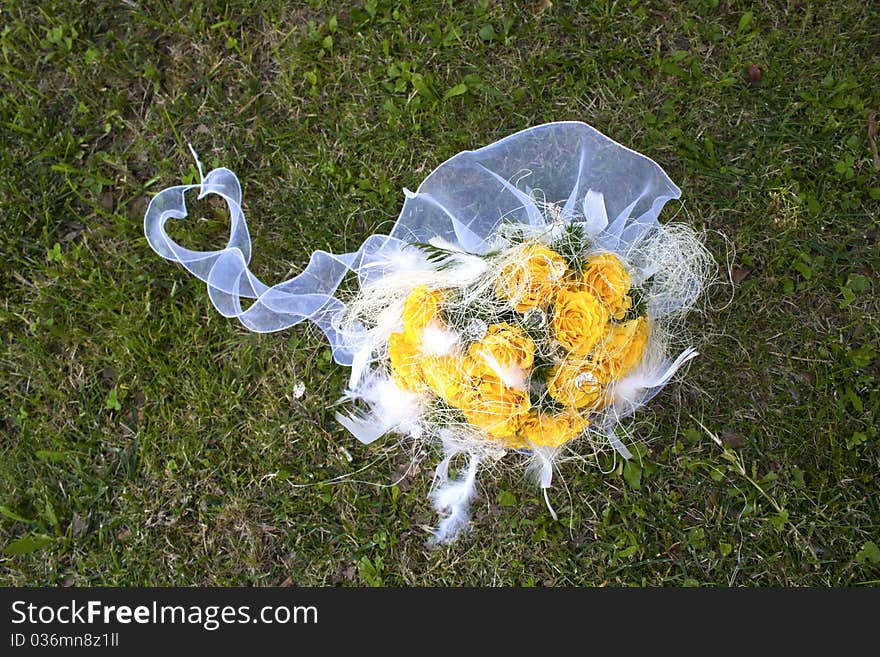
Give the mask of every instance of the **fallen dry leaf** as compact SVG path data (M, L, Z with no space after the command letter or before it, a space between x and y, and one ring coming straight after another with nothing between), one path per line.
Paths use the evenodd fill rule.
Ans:
M395 469L390 478L392 485L397 485L401 493L406 491L412 486L414 476L419 474L421 470L418 464L407 461L407 462L398 464Z
M81 234L85 228L83 224L79 222L73 222L68 225L68 230L63 236L61 241L65 243L69 243Z
M752 273L750 269L743 268L737 267L733 267L731 271L731 278L734 284L739 284L750 276L751 272Z
M760 84L762 77L762 71L760 67L754 64L750 64L747 68L747 75L749 83L754 87L756 87Z
M745 441L741 435L731 429L727 428L722 431L721 439L723 443L729 447L734 448L742 447L745 443Z

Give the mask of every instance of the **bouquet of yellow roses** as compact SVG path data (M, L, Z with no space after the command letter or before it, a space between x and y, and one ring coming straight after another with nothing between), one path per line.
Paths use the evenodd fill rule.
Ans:
M199 185L173 187L155 196L147 212L144 229L153 249L206 281L213 304L226 316L237 317L252 331L275 331L308 319L325 331L337 362L352 368L339 422L365 444L392 432L443 450L430 496L442 518L431 539L440 543L454 540L468 525L478 467L514 451L531 460L546 501L557 457L583 439L595 447L606 443L626 459L632 456L615 431L622 420L655 395L696 352L683 340L682 319L703 288L712 260L694 232L687 226L657 222L663 204L681 193L655 162L616 143L581 122L561 122L531 128L476 151L465 151L439 166L407 199L391 235L370 235L356 253L336 255L316 250L302 275L268 288L249 272L250 245L236 177L227 169L212 170ZM227 248L210 252L190 251L173 242L165 230L167 219L186 217L184 193L193 188L225 198L233 221ZM348 271L357 274L358 292L343 301L334 294ZM457 478L450 478L451 461L462 454L468 461ZM241 298L254 299L244 310Z
M567 261L559 252L536 241L515 246L495 257L508 263L491 273L493 285L488 291L448 288L432 290L421 284L408 295L402 309L402 331L390 334L388 347L389 367L398 385L409 392L426 393L460 413L462 420L512 448L557 447L580 434L590 423L588 416L605 408L609 386L640 362L649 338L648 318L633 311L630 276L616 255L602 252L581 261Z

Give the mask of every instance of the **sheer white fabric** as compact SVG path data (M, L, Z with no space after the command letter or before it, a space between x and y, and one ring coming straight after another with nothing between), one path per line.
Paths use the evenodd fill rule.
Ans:
M404 206L390 235L370 235L357 252L341 254L315 251L302 274L269 287L250 272L251 244L243 210L240 184L234 173L224 167L210 171L199 184L175 186L162 191L152 199L145 216L145 233L151 247L162 257L178 263L207 284L210 299L221 315L238 318L252 332L271 332L286 329L308 319L326 334L337 363L350 367L362 341L357 331L342 332L339 325L346 306L334 293L348 272L357 273L361 285L377 280L401 262L401 254L414 250L410 245L439 238L463 250L479 254L488 251L501 222L516 222L537 227L544 226L545 217L535 200L558 203L564 220L580 221L599 248L626 256L658 225L658 216L666 201L680 197L680 190L654 161L619 144L582 122L555 122L526 129L478 150L461 152L436 168L413 193L406 190ZM196 251L182 247L166 233L167 221L187 217L185 193L197 189L199 199L214 194L226 201L231 221L229 240L222 250ZM245 309L242 299L254 301Z

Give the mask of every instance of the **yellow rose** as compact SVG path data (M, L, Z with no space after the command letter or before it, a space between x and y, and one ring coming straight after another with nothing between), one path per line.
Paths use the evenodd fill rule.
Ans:
M418 345L408 340L406 334L401 332L391 334L388 343L388 351L392 373L395 380L400 387L415 392L423 391L425 385L423 376L422 365Z
M405 302L402 317L404 325L404 331L408 340L414 344L419 344L421 337L421 331L438 317L441 304L446 296L441 290L430 290L425 286L418 286L410 293Z
M564 289L557 292L554 303L553 320L553 327L556 338L560 343L573 352L580 355L587 355L606 334L608 327L608 313L600 301L592 294L585 290L572 290Z
M461 408L468 422L484 430L492 436L498 438L505 438L515 435L519 430L522 422L531 407L528 393L508 386L499 379L487 375L479 379L477 385L467 393Z
M572 357L562 362L553 367L546 382L548 394L554 399L564 405L580 409L597 408L603 404L604 398L604 388L609 381L609 376L604 370L588 360Z
M541 446L557 447L581 434L589 424L588 420L576 412L571 410L556 414L542 414L532 411L527 415L522 424L518 438L522 443L522 447Z
M469 350L470 356L481 368L492 372L496 377L501 373L496 370L508 371L514 368L522 371L524 375L532 366L534 362L535 344L520 328L504 323L490 325L483 338L477 342L472 343Z
M562 284L568 272L565 260L557 253L539 244L529 243L521 246L521 251L513 262L501 271L495 285L495 292L498 297L507 301L521 314L534 307L545 308L551 301L554 293Z
M594 296L600 300L614 317L620 319L631 306L632 302L628 295L631 288L631 277L617 256L611 253L603 253L588 258L582 277L583 284Z
M473 364L469 359L455 355L427 357L422 363L422 373L423 379L429 388L439 397L448 403L456 407L464 405L468 396L472 391L477 381L473 378Z
M598 347L595 354L596 364L614 378L619 378L625 375L641 362L646 347L650 336L650 327L645 317L640 317L622 324L613 324L606 338Z

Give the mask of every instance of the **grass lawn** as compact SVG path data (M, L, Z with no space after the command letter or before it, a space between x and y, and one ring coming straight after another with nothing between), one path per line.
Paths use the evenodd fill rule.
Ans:
M89 585L860 585L880 583L880 437L877 432L880 317L880 161L868 131L872 110L880 110L880 4L866 1L496 2L154 2L13 0L0 7L0 288L0 585ZM148 198L164 187L197 179L186 144L191 141L207 167L228 166L241 177L255 254L251 268L270 285L298 273L314 248L350 252L371 232L389 230L403 202L402 187L414 188L441 161L534 124L578 119L657 161L684 192L663 214L705 230L722 279L691 327L704 341L685 378L656 397L631 430L644 441L637 460L623 467L609 455L563 465L551 492L558 523L519 466L483 475L470 534L454 546L428 550L424 543L435 518L426 499L433 458L408 469L410 452L391 437L365 448L334 422L332 409L348 373L332 363L322 335L305 327L259 336L214 312L202 283L152 253L142 233ZM205 202L191 205L193 221L174 223L175 238L202 249L225 244L225 208Z

